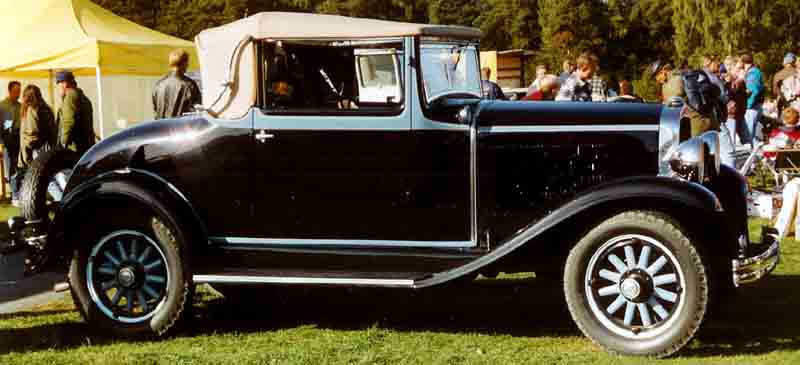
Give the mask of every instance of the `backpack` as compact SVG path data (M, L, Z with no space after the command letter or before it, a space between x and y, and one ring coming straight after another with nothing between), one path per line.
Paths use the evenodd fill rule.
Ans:
M721 90L714 84L713 84L708 76L704 71L696 70L682 72L681 78L683 82L683 86L685 95L685 102L691 108L701 114L708 115L718 112L720 110L721 96Z

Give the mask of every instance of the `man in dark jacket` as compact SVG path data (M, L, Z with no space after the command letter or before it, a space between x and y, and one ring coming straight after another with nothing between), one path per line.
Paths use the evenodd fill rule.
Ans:
M95 142L95 136L93 126L93 108L91 102L85 95L83 91L78 87L73 74L69 71L61 71L56 74L56 81L58 88L58 92L62 99L61 107L57 111L58 139L57 143L61 147L75 152L81 155L87 151Z
M17 156L19 152L20 111L21 106L19 99L21 91L21 84L17 81L11 81L8 85L8 97L0 101L0 121L3 125L0 129L0 137L3 143L3 155L5 179L11 183L12 177L16 174ZM13 182L10 186L12 197L12 203L14 203L14 199L18 194L17 187Z
M201 96L199 88L193 80L184 75L189 65L189 54L184 50L180 49L172 52L169 58L170 67L172 71L157 82L153 94L153 102L156 119L170 118L180 116L185 113L192 112L197 104L201 104Z
M499 100L506 100L505 95L500 87L495 83L490 80L491 72L491 68L485 67L481 69L482 80L481 81L483 92L484 98L492 100L496 99Z

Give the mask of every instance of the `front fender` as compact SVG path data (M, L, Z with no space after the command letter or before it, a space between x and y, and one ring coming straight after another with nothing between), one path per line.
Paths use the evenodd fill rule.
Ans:
M91 205L98 191L102 190L104 194L120 195L136 200L153 208L177 221L191 237L187 242L207 242L207 232L204 224L185 195L166 179L156 174L145 170L126 168L101 174L73 188L65 195L48 231L48 248L52 250L50 257L61 256L69 253L71 248L65 239L69 236L70 229L80 222L84 222L91 219Z
M611 181L600 185L583 193L538 221L532 223L520 230L513 236L498 244L495 250L461 267L435 275L418 283L417 287L426 287L442 283L479 270L513 253L547 232L568 223L574 217L595 212L607 215L614 212L639 209L662 211L666 205L677 207L686 215L692 215L692 219L711 220L717 224L722 216L722 207L715 194L702 185L673 178L654 176L632 177ZM568 227L573 231L592 227L573 227Z

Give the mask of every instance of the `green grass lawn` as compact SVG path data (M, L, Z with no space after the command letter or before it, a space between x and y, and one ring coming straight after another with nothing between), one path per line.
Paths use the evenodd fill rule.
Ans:
M231 303L208 289L199 290L190 320L171 338L160 340L123 340L104 333L91 331L81 322L70 301L66 299L22 313L0 316L0 364L105 363L152 364L217 363L393 363L423 364L436 363L630 364L649 363L683 364L800 364L800 284L800 246L790 239L784 246L782 263L772 277L725 300L721 309L690 345L673 358L658 361L610 356L585 339L571 321L559 285L527 275L506 276L496 280L478 280L470 284L418 291L322 289L281 291L275 297L269 289L259 289L246 299L247 305Z

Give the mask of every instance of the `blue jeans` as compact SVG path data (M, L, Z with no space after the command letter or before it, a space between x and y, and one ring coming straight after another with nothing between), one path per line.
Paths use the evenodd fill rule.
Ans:
M720 125L719 140L720 146L720 155L721 163L733 168L736 169L735 162L735 152L734 143L730 132L725 122Z
M18 189L14 182L13 176L16 172L17 157L15 153L16 151L9 150L8 146L4 145L3 150L4 175L6 180L1 183L9 182L11 194L13 199L18 193Z
M760 121L762 113L762 109L761 105L756 105L751 109L747 109L745 115L744 127L745 129L742 134L740 134L743 143L747 143L754 144L755 142L763 140L763 136L761 132L761 126Z
M25 176L25 170L19 170L10 178L10 188L12 196L12 200L19 200L23 181Z

